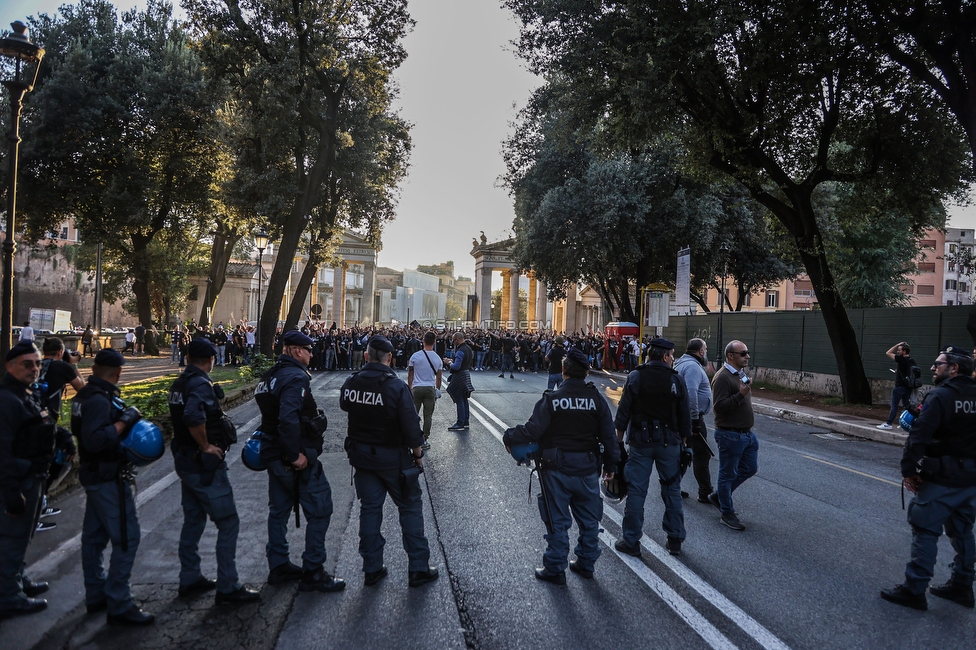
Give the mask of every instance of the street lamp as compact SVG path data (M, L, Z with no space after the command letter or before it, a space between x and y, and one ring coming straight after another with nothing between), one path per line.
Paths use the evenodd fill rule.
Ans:
M0 356L5 356L12 344L13 273L14 269L16 199L19 145L19 127L24 95L33 89L41 61L45 53L43 49L31 43L27 36L27 27L22 21L16 21L10 24L14 32L0 40L0 77L10 96L11 122L7 137L9 145L8 158L8 183L6 236L3 246L2 306L0 310Z
M724 334L723 329L724 311L726 300L726 281L728 260L729 248L726 242L723 242L718 250L722 254L723 260L723 272L721 285L720 304L720 310L718 330L718 362L721 364L724 360Z
M257 316L255 336L255 347L260 353L261 347L260 339L261 327L261 304L263 271L263 251L267 248L269 240L269 235L262 229L254 234L254 242L259 254L259 266L258 270L259 284L257 298Z

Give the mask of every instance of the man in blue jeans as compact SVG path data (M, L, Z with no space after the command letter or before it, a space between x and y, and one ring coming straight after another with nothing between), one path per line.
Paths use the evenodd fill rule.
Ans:
M891 429L892 425L899 413L898 409L899 401L906 410L910 408L910 399L913 389L911 385L911 368L916 364L910 355L910 348L907 342L902 341L891 348L885 353L888 357L896 362L895 384L891 394L890 412L886 421L876 427L880 429Z
M714 376L712 382L713 406L715 429L714 435L719 451L720 465L716 492L709 495L708 500L722 511L721 522L732 530L742 531L746 528L739 520L733 506L732 493L748 479L757 473L759 442L752 430L755 421L751 400L751 381L745 373L750 354L745 344L734 339L725 347L726 360L722 367Z

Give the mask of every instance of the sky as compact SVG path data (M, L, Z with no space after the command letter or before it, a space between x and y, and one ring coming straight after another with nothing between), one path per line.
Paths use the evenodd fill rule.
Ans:
M501 153L502 142L512 131L511 124L540 80L527 72L512 51L511 41L517 37L518 27L511 14L500 6L500 0L410 0L408 8L417 25L404 41L409 56L395 75L401 93L396 107L413 126L411 134L413 146L409 175L403 186L396 221L385 225L378 264L399 270L454 260L456 274L473 277L474 261L470 255L471 243L483 231L490 242L510 237L514 214L511 199L497 181L505 171ZM61 0L0 0L0 20L7 22L41 12L54 13ZM950 206L950 226L976 229L976 206ZM115 5L125 9L139 2L122 0ZM494 273L494 284L501 285L500 275Z

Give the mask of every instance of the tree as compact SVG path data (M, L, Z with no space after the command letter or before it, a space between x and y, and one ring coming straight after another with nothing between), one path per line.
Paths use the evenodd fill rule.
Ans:
M406 57L400 41L412 25L404 0L353 0L338 4L322 0L297 0L287 3L259 0L188 0L186 5L203 40L206 59L237 91L235 108L244 115L245 128L238 136L238 155L251 164L242 166L239 182L245 191L259 194L258 212L268 223L277 244L277 259L269 280L262 316L260 338L263 352L270 352L278 313L296 252L311 217L317 213L324 221L315 227L333 227L339 213L334 192L342 191L336 173L340 151L352 145L350 115L360 110L369 115L389 114L393 95L390 74Z
M846 402L870 403L871 394L852 327L828 255L821 222L814 200L818 187L827 182L869 183L887 210L912 215L920 228L931 224L943 200L960 191L970 166L958 126L933 106L933 90L908 78L886 58L859 46L851 25L862 15L847 5L840 8L822 0L802 3L738 0L645 2L628 0L581 3L571 0L507 0L523 26L518 49L534 71L560 81L561 105L579 124L600 124L623 148L671 133L687 147L689 166L717 170L742 184L782 225L796 245L797 254L813 284L833 348Z
M117 17L113 6L103 0L83 0L76 6L64 6L58 19L42 15L32 20L32 32L48 51L30 108L22 180L28 234L35 237L65 219L74 218L86 243L101 242L129 282L120 285L133 294L137 318L149 327L154 322L151 284L156 270L152 248L155 237L164 232L179 242L207 212L211 178L214 174L215 146L206 129L213 112L213 98L204 91L202 67L185 34L171 19L172 5L150 0L144 11L128 11ZM155 341L146 345L152 354Z
M632 287L660 281L675 286L677 251L685 246L692 246L693 297L707 310L702 289L715 285L722 268L709 253L721 241L735 242L728 268L740 288L739 310L745 294L795 275L795 269L771 251L770 241L774 239L766 222L765 210L736 188L698 181L678 170L679 156L673 145L663 140L641 149L625 153L600 151L599 136L582 137L568 133L559 116L538 116L545 87L523 116L515 135L506 143L505 154L509 169L505 179L515 201L516 258L523 268L532 268L550 287L550 298L563 297L567 286L582 279L594 286L623 320L637 321L636 308L629 295Z

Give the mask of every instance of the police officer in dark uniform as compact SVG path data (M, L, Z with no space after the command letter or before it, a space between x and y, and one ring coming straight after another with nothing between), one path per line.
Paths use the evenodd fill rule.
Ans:
M366 587L376 584L389 573L383 563L384 538L381 533L384 502L388 493L399 510L403 544L409 558L408 583L410 587L418 587L438 578L438 568L429 566L429 545L424 533L421 489L419 479L423 466L423 435L409 388L392 369L394 347L384 336L373 336L366 348L366 363L362 370L345 380L340 392L340 408L348 413L348 437L345 443L350 462L356 469L355 487L361 503L359 552L363 559Z
M928 588L932 594L970 608L974 607L973 581L976 550L973 528L976 517L976 381L971 377L974 366L971 351L961 346L949 346L942 349L932 366L934 389L926 395L919 414L912 424L901 462L903 485L914 495L908 509L908 521L912 528L911 558L906 567L904 583L881 592L881 597L891 602L920 610L927 610L926 588L932 578L936 561L938 540L944 530L955 552L950 580L941 586Z
M182 481L182 505L184 518L179 547L181 566L179 593L181 597L216 588L216 603L255 601L259 599L259 593L240 584L236 566L236 549L239 530L239 519L224 457L231 444L236 443L236 429L231 420L224 415L220 405L223 394L221 387L213 383L208 374L213 368L218 351L211 342L197 338L189 344L186 369L172 385L169 394L169 408L175 435L171 444L176 471ZM217 581L202 575L198 545L209 516L218 530L216 546Z
M593 577L594 565L601 553L598 541L599 523L604 512L599 487L601 464L604 478L612 479L619 458L610 409L605 399L594 385L584 381L588 371L588 362L585 355L577 349L571 349L562 360L562 382L556 391L546 391L536 405L528 423L507 430L503 438L505 447L538 441L541 451L541 478L545 488L539 496L539 508L544 522L548 521L547 548L543 557L543 567L535 570L536 579L562 585L566 582L565 572L569 550L568 532L574 516L581 534L574 552L577 559L568 563L571 570L588 579Z
M345 582L330 575L324 568L326 559L325 538L333 511L331 488L318 457L322 452L326 418L318 409L310 389L310 374L307 369L312 353L313 340L295 329L282 335L283 351L275 365L264 375L255 390L255 399L261 411L262 419L260 429L264 434L260 457L268 467L269 481L269 505L267 555L270 569L268 584L279 584L289 580L300 580L299 589L303 591L337 592L345 588ZM290 562L286 530L292 509L298 519L298 504L306 517L305 548L302 568Z
M131 467L119 446L119 442L142 416L138 409L125 406L117 386L125 360L115 349L103 349L95 357L91 375L86 384L72 400L71 430L79 440L79 479L86 492L86 510L83 524L81 544L87 607L89 614L107 609L109 625L140 626L152 624L155 616L140 609L132 600L129 581L141 535L133 496ZM113 546L108 574L103 570L102 553L110 540Z
M644 517L644 507L652 468L656 466L665 508L663 528L667 535L667 548L672 555L679 555L685 534L680 486L680 453L691 434L691 421L685 382L673 368L674 344L665 338L654 338L649 343L648 361L629 374L619 403L615 421L617 439L622 442L626 434L629 445L629 458L626 466L627 496L622 528L622 538L615 543L615 548L620 552L639 557Z
M5 357L6 373L0 382L0 499L3 507L0 513L0 618L33 613L46 609L47 601L36 596L49 590L46 582L31 582L25 574L24 558L37 522L42 495L53 454L55 435L55 420L48 411L43 396L30 388L38 378L41 362L40 354L32 342L23 341L11 348Z

